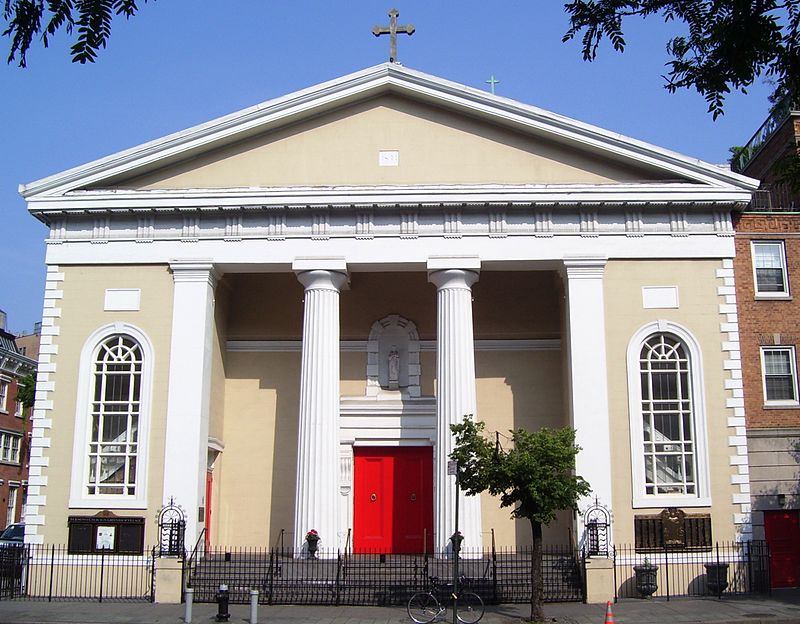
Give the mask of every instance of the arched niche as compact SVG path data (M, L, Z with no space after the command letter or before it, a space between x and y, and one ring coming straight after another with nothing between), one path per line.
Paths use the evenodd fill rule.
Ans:
M394 393L399 391L403 396L420 397L420 378L419 337L415 324L411 321L397 314L393 314L373 323L367 345L367 396L378 396L383 393Z

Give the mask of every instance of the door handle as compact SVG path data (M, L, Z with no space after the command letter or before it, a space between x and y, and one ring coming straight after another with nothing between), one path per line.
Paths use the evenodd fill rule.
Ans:
M414 493L413 492L410 496L410 501L414 502L415 501L417 500L416 494Z
M370 496L370 500L371 502L375 502L377 499L377 497L375 493L372 493Z

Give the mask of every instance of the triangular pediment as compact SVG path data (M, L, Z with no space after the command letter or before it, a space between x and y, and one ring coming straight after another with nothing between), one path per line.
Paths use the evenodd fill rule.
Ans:
M139 176L104 184L103 188L155 189L363 185L475 184L610 184L669 179L665 172L630 161L612 159L540 136L534 136L398 95L387 94L341 108L330 113L209 151L185 161Z
M472 185L595 186L677 183L706 187L749 190L758 186L754 181L730 171L530 106L388 63L294 93L21 187L22 194L29 200L85 192L197 189L358 186Z

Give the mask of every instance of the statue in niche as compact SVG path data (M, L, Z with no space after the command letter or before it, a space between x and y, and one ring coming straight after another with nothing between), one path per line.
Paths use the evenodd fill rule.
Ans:
M388 354L388 387L392 390L397 390L399 386L399 378L400 360L398 351L396 345L393 344Z

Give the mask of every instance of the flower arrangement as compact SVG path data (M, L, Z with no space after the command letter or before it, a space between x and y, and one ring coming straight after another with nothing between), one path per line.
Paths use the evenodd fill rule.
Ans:
M314 529L310 529L312 530L308 531L305 537L305 540L309 542L315 542L320 540L320 538L318 532Z

